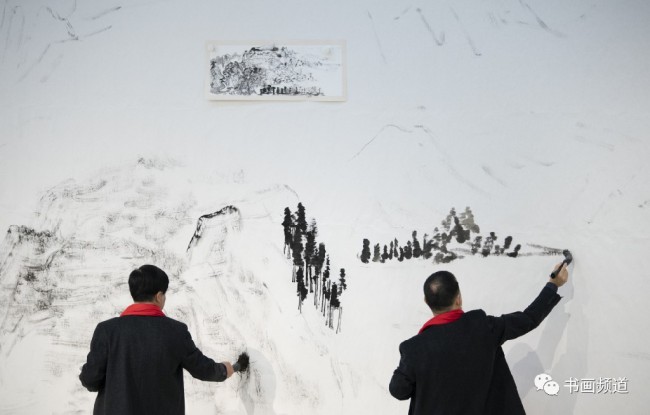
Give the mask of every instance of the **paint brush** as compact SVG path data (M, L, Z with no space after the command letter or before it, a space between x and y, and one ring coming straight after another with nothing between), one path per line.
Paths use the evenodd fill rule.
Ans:
M564 265L568 265L567 266L571 263L573 259L572 255L569 250L564 250L562 254L566 257L565 258L558 268L552 272L550 276L551 278L555 278L561 270Z
M249 364L249 356L246 352L242 352L239 356L233 367L234 372L244 372L248 370Z

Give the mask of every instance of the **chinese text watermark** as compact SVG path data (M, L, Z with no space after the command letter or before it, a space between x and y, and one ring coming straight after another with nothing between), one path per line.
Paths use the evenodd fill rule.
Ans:
M571 377L564 382L564 387L568 389L569 394L579 393L594 394L628 394L628 377L609 377L587 378L579 378ZM553 380L551 376L543 372L535 377L534 381L537 391L542 390L548 395L557 396L560 390L559 384Z

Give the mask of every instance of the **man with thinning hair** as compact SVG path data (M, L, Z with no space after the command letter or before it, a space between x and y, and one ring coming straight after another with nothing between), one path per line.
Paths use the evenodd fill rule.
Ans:
M230 362L217 363L204 355L195 345L185 324L167 317L162 311L165 304L169 279L164 271L154 265L144 265L131 272L129 279L129 289L134 302L123 311L120 316L98 324L93 335L87 360L83 366L79 377L83 386L92 392L98 392L93 411L94 415L128 415L132 414L181 415L185 413L184 401L183 368L195 378L206 381L222 382L233 374L233 368Z
M462 298L457 280L453 274L447 271L436 272L426 279L423 289L426 302L434 316L424 324L417 335L400 344L400 362L390 381L389 390L394 397L400 400L410 399L409 415L526 415L501 346L505 341L517 338L536 328L562 298L556 292L568 279L567 267L563 265L556 277L549 280L535 300L523 311L503 315L499 317L489 316L482 310L462 311Z

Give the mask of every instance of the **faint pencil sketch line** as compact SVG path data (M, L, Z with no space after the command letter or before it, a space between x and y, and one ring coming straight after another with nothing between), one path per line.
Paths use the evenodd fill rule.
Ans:
M20 26L18 40L18 41L15 48L17 51L22 45L24 34L25 20L25 16L21 8L20 22Z
M20 6L14 6L12 9L12 13L8 20L9 20L7 28L7 34L5 38L5 45L3 53L3 59L12 42L12 31L14 24L14 20L19 10L23 10ZM23 24L24 26L24 15L22 15ZM4 15L3 17L3 23L4 21Z
M66 21L67 31L70 37L66 39L63 39L51 42L47 45L39 57L31 65L23 74L18 80L18 82L22 82L32 71L36 66L42 62L45 56L53 44L61 44L66 43L72 41L78 41L101 33L111 29L112 25L98 30L90 33L82 38L79 37L76 33L73 26L64 18L62 18L51 9L48 6L48 10L53 17L58 20ZM44 77L45 81L48 77L47 75Z
M459 24L464 35L471 49L475 56L482 56L482 54L477 48L475 45L473 40L464 26L460 19L460 18L452 6L450 9L455 18Z
M108 14L113 13L122 9L122 6L115 6L117 7L110 8L99 13L95 15L88 18L88 20L95 20L104 16Z
M55 11L51 8L50 7L46 7L47 10L54 19L58 21L62 22L66 24L66 30L71 39L78 40L78 36L76 33L76 31L70 22L68 18L62 17L59 13Z
M442 46L445 42L445 36L444 31L441 31L440 39L436 36L435 32L432 28L419 7L416 10L420 16L423 23L428 31L431 35L433 39L437 46Z
M388 124L383 126L375 136L374 136L365 144L363 146L360 150L349 159L349 162L353 160L358 156L373 142L381 135L384 130L390 127L395 128L403 132L408 133L412 133L413 131L408 130L400 126L393 124Z
M484 195L488 195L488 193L479 187L475 185L469 180L459 173L453 165L452 165L446 152L438 142L432 132L429 128L423 125L415 125L415 128L421 129L425 132L439 152L442 156L443 161L447 167L448 171L458 180L474 190Z
M65 22L67 19L64 18L59 15L58 12L54 11L51 7L47 6L46 9L55 20L57 20Z
M538 25L544 30L558 37L566 37L566 35L560 32L550 28L539 16L532 8L530 5L523 0L519 0L520 4L530 12L534 16L536 20Z
M539 160L528 156L524 156L524 158L536 164L540 165L544 167L550 167L556 164L557 163L553 161Z
M394 16L394 20L398 20L403 17L406 13L408 13L412 7L413 6L409 6L403 10L401 14L395 17Z
M8 0L5 0L5 2L3 6L2 16L0 22L0 28L1 30L4 26L5 19L7 6Z
M284 187L289 191L298 199L299 199L298 193L291 187L290 186L285 184Z
M373 17L372 16L370 12L371 11L367 11L368 16L371 22L371 25L375 38L377 44L382 58L385 64L386 62L387 64L387 60L383 51L382 45L375 26Z
M91 37L109 30L114 26L110 25L108 26L90 33L83 36L84 40L86 38Z
M496 181L500 184L505 187L507 187L507 184L501 179L495 176L491 169L487 166L486 165L482 165L482 170L491 178Z

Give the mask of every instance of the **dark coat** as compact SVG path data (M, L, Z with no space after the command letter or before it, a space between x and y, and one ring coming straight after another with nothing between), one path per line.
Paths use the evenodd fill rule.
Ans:
M79 377L83 386L90 391L98 393L94 407L93 414L120 415L137 414L180 415L185 413L184 404L183 369L187 370L195 378L206 381L222 381L226 379L226 366L203 355L195 345L185 324L167 317L141 316L130 315L111 319L98 324L94 332L88 357Z
M459 320L447 324L431 326L421 333L401 343L399 348L401 356L400 362L391 379L389 390L394 397L401 400L411 399L408 415L514 415L525 414L515 383L508 366L501 346L505 341L514 339L536 328L562 298L549 286L543 288L540 294L524 311L503 315L499 317L489 316L482 310L474 310L463 314Z

